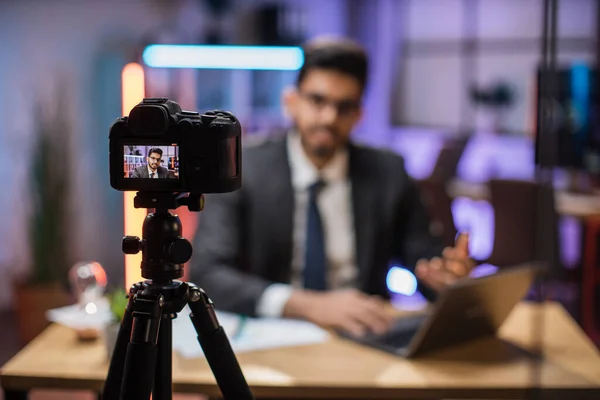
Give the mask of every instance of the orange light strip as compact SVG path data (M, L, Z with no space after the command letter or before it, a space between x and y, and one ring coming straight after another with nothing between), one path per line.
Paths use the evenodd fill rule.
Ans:
M132 108L140 102L145 96L145 88L144 69L139 63L129 63L122 69L122 115L128 115ZM137 209L133 207L133 200L135 196L135 192L126 191L124 194L124 231L126 235L142 237L142 226L147 213L147 209ZM139 252L137 255L125 255L125 289L128 291L131 285L142 280L141 271L141 264L142 256Z

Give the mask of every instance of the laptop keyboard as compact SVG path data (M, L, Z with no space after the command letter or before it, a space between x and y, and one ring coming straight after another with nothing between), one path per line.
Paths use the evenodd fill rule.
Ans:
M378 337L376 341L383 345L395 348L406 348L425 320L427 316L421 315L406 317L398 319L387 333Z

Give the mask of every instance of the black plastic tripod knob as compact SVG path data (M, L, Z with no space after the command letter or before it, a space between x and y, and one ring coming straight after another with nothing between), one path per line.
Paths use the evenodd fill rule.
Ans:
M122 249L123 253L128 254L137 254L141 249L141 241L139 237L135 236L125 236L122 242Z
M179 237L181 238L174 239L169 245L167 249L167 253L171 261L176 264L182 264L186 262L191 258L192 254L192 247L190 243L187 239Z

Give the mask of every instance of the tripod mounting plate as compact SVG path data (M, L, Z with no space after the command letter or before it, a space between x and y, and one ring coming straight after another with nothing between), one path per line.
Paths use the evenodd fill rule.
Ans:
M204 197L202 194L188 193L175 193L153 192L137 192L134 201L134 208L142 208L162 210L173 210L183 205L187 206L189 211L194 212L199 212L203 210L204 206Z
M146 300L151 302L158 301L163 315L167 315L172 318L176 318L177 314L182 311L189 300L197 296L196 292L198 289L194 286L178 280L175 280L167 284L155 284L148 281L140 282L131 286L129 295L134 297L136 302Z

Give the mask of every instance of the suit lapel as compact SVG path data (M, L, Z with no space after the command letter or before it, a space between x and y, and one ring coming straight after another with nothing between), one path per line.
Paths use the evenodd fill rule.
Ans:
M268 171L264 171L264 176L269 178L264 180L265 190L264 204L265 212L270 216L267 220L272 222L268 228L271 232L271 238L279 244L275 248L282 249L278 258L281 258L281 264L273 265L273 274L277 275L280 280L288 282L291 277L292 268L294 211L295 201L287 150L287 142L285 134L282 138L278 138L274 140L272 150L273 152L272 163L269 163ZM288 266L285 269L281 266Z
M365 290L367 283L371 265L373 247L374 227L374 217L373 212L375 188L374 189L373 177L369 177L368 160L364 160L364 154L359 147L350 143L349 150L349 171L351 183L352 203L354 221L356 248L356 260L359 270L359 278L358 282Z

